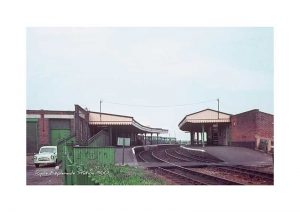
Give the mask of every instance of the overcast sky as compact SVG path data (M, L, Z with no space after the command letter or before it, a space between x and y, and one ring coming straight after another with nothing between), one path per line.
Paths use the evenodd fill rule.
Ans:
M208 108L217 109L217 98L220 98L220 111L233 114L253 109L259 109L264 112L273 113L273 28L183 28L27 28L27 109L74 110L74 103L93 111L99 111L99 100L103 99L102 112L133 116L139 122L144 125L169 129L170 135L182 139L189 139L188 135L178 129L178 124L185 115ZM117 103L132 105L142 105L145 107L112 104ZM146 107L147 106L171 106L169 107ZM175 106L182 104L194 104L186 106Z

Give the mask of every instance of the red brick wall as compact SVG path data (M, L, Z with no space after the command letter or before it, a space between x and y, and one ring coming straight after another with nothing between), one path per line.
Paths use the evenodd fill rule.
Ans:
M72 119L70 120L71 134L72 135L76 134L75 133L75 121L76 120Z
M73 115L74 113L74 111L59 111L39 110L27 110L26 113L29 114L37 114L41 115L41 118L38 119L38 148L42 147L40 146L50 145L51 140L50 135L50 119L45 119L44 116L46 114L50 114L69 115ZM71 129L71 135L75 133L75 123L74 119L71 119L70 125Z
M242 146L251 148L255 148L256 142L256 137L254 136L259 136L265 139L273 139L274 129L273 121L274 123L274 117L272 114L268 114L260 111L256 109L235 115L231 116L231 123L230 132L231 142L232 146Z
M39 136L39 147L41 146L48 145L50 144L50 140L49 136L50 138L49 131L49 120L44 118L44 116L45 115L41 114L41 118L38 120Z
M257 113L257 119L256 117L257 123L257 135L264 138L271 139L273 140L274 134L274 117L273 115L262 112L258 112L260 113Z
M244 142L255 141L256 127L256 116L258 112L258 110L252 110L250 111L231 116L231 125L230 129L231 135L231 141L234 142Z

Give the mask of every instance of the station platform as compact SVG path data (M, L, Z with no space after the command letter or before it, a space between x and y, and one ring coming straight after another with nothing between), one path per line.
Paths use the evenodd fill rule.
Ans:
M258 166L272 165L273 163L273 159L271 155L258 151L242 147L222 146L209 146L202 148L204 147L198 146L200 147L192 146L186 146L183 148L187 148L193 150L203 150L212 155L224 161L225 164L236 165Z
M124 148L124 164L126 165L133 166L137 166L138 164L135 155L133 154L132 147L128 147ZM115 164L120 165L122 164L123 150L123 148L121 147L119 147L115 149Z

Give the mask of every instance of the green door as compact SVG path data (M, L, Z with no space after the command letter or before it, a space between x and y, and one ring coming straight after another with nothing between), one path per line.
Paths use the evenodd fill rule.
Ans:
M38 150L38 130L37 119L27 119L26 126L26 152L29 153L36 153Z
M52 146L56 146L58 142L59 141L70 136L70 129L52 129L51 132L51 144Z

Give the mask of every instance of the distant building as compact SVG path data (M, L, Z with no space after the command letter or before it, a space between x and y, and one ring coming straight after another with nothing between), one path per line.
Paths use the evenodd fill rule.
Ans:
M239 146L254 149L261 149L265 151L271 151L274 140L274 118L272 114L261 112L257 109L252 110L234 115L210 109L206 109L185 116L179 124L179 128L190 133L190 137L191 145L224 145Z

